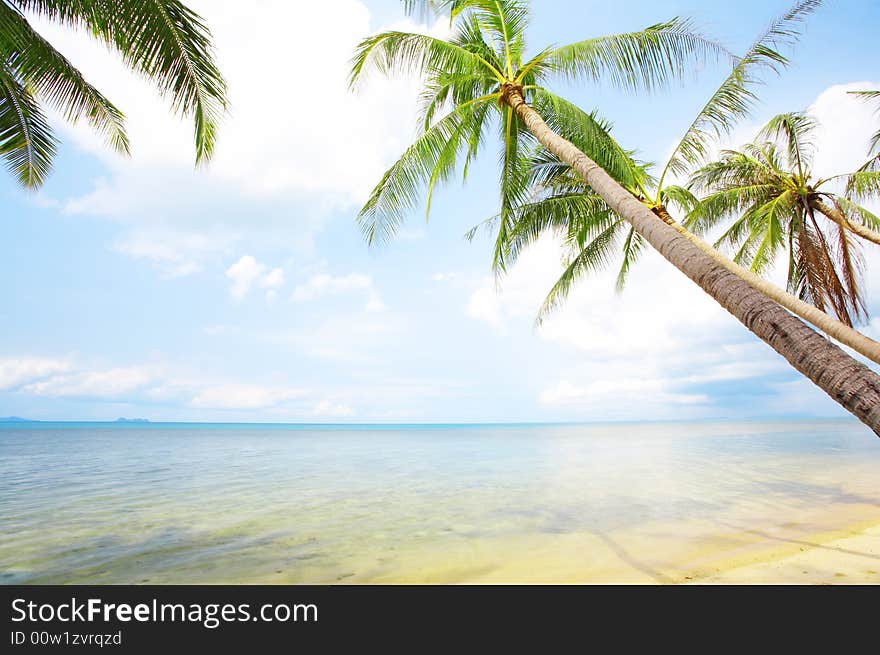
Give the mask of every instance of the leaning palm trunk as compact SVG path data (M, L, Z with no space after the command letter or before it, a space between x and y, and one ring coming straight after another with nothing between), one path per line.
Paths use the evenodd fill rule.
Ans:
M657 216L696 246L717 263L793 313L800 318L818 328L833 338L876 363L880 363L880 343L868 337L816 307L803 301L774 284L738 264L708 244L674 220L663 206L654 211Z
M714 261L800 318L818 328L831 337L876 363L880 363L880 343L859 332L814 306L807 303L733 261L670 218L666 222Z
M538 141L562 161L573 168L600 196L665 258L698 285L750 330L785 358L794 367L880 436L880 377L786 311L778 304L709 257L698 247L657 217L586 155L570 142L551 130L540 115L525 102L521 87L505 83L501 100L511 107Z
M828 205L818 198L810 198L809 204L811 208L818 211L843 228L852 232L861 237L880 246L880 233L877 232L861 224L850 221L843 212L836 208Z

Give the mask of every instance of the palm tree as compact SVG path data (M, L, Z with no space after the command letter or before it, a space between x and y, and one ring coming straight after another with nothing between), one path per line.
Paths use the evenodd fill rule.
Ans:
M854 186L870 185L877 172L863 171L815 180L810 171L811 156L810 135L816 128L816 122L804 113L789 113L776 116L761 130L757 142L747 145L742 151L724 150L718 161L706 165L694 173L688 188L707 194L688 216L687 225L701 231L714 227L725 219L735 219L716 244L736 247L735 262L748 265L755 274L766 270L782 250L787 250L789 259L787 281L789 290L821 309L829 306L844 323L852 325L867 315L861 292L861 259L857 243L852 238L853 233L880 244L880 219L855 201L826 189L834 180L849 179Z
M670 209L673 205L687 213L697 205L697 199L684 187L663 184L671 174L684 175L707 154L712 139L730 131L736 120L748 114L756 99L752 87L759 81L756 72L766 69L776 72L789 62L779 51L780 45L792 45L799 34L799 26L821 3L816 0L802 0L770 25L735 66L690 125L665 164L658 180L646 174L625 178L615 171L642 168L622 151L617 152L619 160L614 170L597 160L617 181L661 218L717 262L790 311L875 362L880 363L880 344L804 301L744 268L704 242L671 217ZM618 217L609 223L607 207L571 169L543 149L530 154L529 167L536 192L528 202L516 208L515 228L508 236L508 243L503 245L508 259L513 259L528 245L548 230L563 234L571 252L568 264L539 311L538 323L563 301L576 281L591 270L603 267L612 258L608 250L622 246L622 259L617 288L622 289L629 271L644 247L644 241L631 225ZM565 128L562 134L595 158L597 142L582 126L590 124L583 120ZM496 260L496 271L502 268Z
M352 85L371 67L385 73L412 71L424 76L423 129L415 141L384 175L358 216L368 242L389 238L418 201L422 187L427 187L429 197L435 185L450 179L462 157L466 166L480 151L493 122L501 137L501 204L499 231L510 231L514 207L528 196L528 176L521 165L521 153L536 142L578 173L615 214L626 220L643 239L812 381L880 435L880 377L733 274L724 269L640 202L579 148L550 127L558 120L576 120L573 106L541 85L553 75L577 79L606 79L626 89L653 88L684 71L688 60L717 53L717 47L678 19L635 32L594 38L559 47L548 47L527 58L525 33L529 22L529 5L522 0L452 0L449 5L456 30L450 40L392 30L367 38L359 46L352 62Z
M210 33L201 18L177 0L0 0L0 154L21 186L31 189L40 188L50 171L58 142L46 118L43 105L51 106L72 124L83 119L105 138L110 148L129 155L129 145L122 112L86 80L78 70L31 26L24 14L30 12L71 28L83 28L96 39L119 52L128 67L152 81L178 114L193 117L195 129L196 163L200 163L210 158L214 148L217 122L226 105L226 86L213 58Z

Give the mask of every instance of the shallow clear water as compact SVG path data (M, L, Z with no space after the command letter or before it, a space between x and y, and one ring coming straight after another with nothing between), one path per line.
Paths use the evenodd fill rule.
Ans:
M748 559L765 550L795 547L823 535L880 520L880 441L859 424L848 421L787 421L588 425L349 427L224 425L13 424L0 426L0 578L4 583L257 582L664 582L709 575L739 558Z

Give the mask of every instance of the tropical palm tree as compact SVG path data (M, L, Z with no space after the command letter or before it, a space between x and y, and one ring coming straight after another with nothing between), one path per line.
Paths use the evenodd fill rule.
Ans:
M82 28L96 39L119 52L128 67L152 81L176 112L193 119L195 128L196 163L207 161L213 152L218 119L226 107L226 86L213 58L211 36L202 19L178 0L0 0L0 153L12 174L23 187L33 189L40 187L50 172L58 143L43 109L44 104L52 107L71 123L84 120L105 138L110 148L129 155L129 143L125 130L123 113L85 79L73 65L34 29L25 14L37 15L71 28Z
M719 265L645 206L573 143L551 129L554 122L578 119L574 106L547 90L542 83L553 76L592 80L605 79L627 89L654 88L686 70L687 62L719 52L714 44L692 30L689 23L678 19L635 32L588 39L566 46L546 48L527 58L526 35L530 9L524 0L451 0L448 5L456 31L448 41L423 34L389 31L364 39L352 60L352 85L371 67L385 73L415 71L424 77L422 133L382 178L358 216L368 242L389 238L419 199L422 187L430 193L437 184L449 180L463 158L464 169L480 151L493 124L501 137L501 208L498 228L503 234L512 228L513 208L528 196L528 176L521 164L521 152L538 143L576 172L616 215L631 223L636 233L824 391L880 435L880 377L748 284Z
M776 115L759 133L758 140L740 151L722 150L719 160L706 165L694 173L688 188L706 195L687 217L687 226L703 232L728 219L734 219L715 245L736 247L735 262L748 265L755 274L765 271L782 251L787 251L789 259L787 281L789 290L821 309L828 307L845 323L852 325L867 315L861 291L861 257L853 233L880 244L880 219L858 203L827 188L832 182L847 179L857 188L873 184L879 173L864 170L823 179L814 178L810 169L812 150L809 136L818 127L813 119L801 112Z
M769 26L744 55L691 123L664 166L658 180L646 174L643 165L635 162L621 149L616 153L618 161L614 170L596 159L623 186L661 218L720 264L792 312L873 361L880 363L880 344L736 263L701 240L672 218L669 210L674 207L687 213L697 204L697 199L684 187L664 184L671 174L684 175L706 156L713 139L731 130L737 120L748 114L756 99L753 87L760 81L757 73L766 70L777 72L789 62L780 52L780 46L793 46L804 20L822 4L817 0L802 0ZM563 235L571 253L563 273L548 295L538 314L538 322L562 303L575 282L588 272L605 266L613 257L607 250L623 247L617 288L622 289L629 271L646 244L631 225L618 217L609 223L608 208L570 168L541 148L530 154L529 167L535 192L528 202L515 208L515 226L502 246L508 259L514 259L528 245L549 230ZM583 120L566 127L562 134L595 159L596 138L584 133L583 126L592 124ZM628 169L641 174L623 177L615 171Z

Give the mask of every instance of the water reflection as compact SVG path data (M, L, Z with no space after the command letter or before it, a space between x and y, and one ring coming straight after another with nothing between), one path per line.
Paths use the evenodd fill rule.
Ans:
M860 425L845 421L550 426L326 429L310 427L45 424L0 428L0 574L5 583L251 582L552 581L672 581L692 576L703 565L744 549L768 548L782 541L814 545L813 536L880 518L880 446Z

